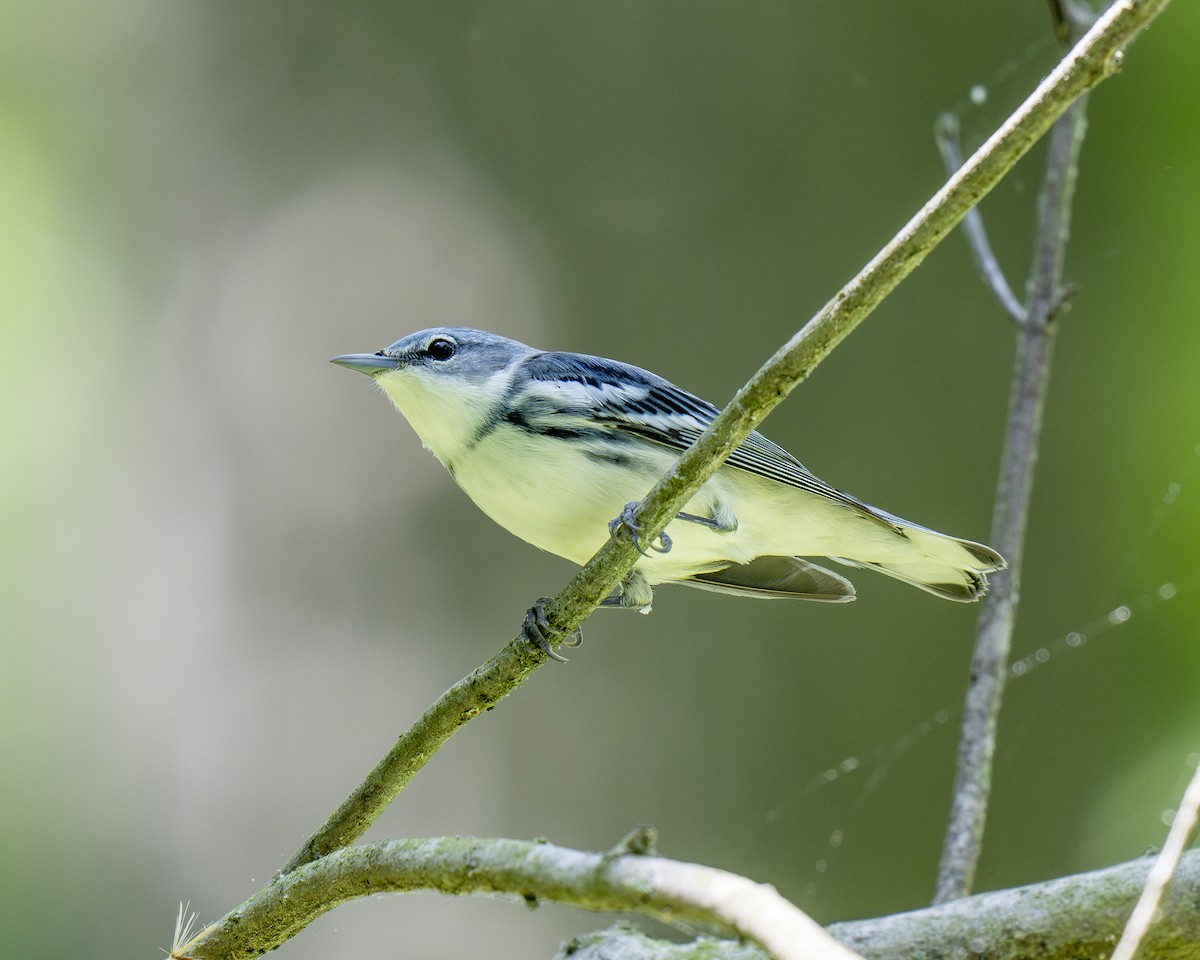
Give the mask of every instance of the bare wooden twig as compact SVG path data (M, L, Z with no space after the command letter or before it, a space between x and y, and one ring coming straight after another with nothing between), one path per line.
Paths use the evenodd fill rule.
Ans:
M1039 199L1039 222L1027 304L1019 308L1018 347L990 542L1008 561L1008 568L995 574L980 617L963 713L952 804L940 861L934 903L942 903L970 893L982 847L998 721L1018 603L1025 531L1031 496L1056 320L1065 296L1062 285L1062 271L1067 243L1079 152L1086 127L1086 98L1078 99L1052 129L1043 186Z
M978 265L984 278L1007 313L1020 325L1026 321L1026 309L1013 292L995 255L987 235L980 209L976 206L968 212L963 221L963 227ZM935 138L948 173L952 173L962 165L962 152L958 119L955 115L947 113L940 116L935 128Z

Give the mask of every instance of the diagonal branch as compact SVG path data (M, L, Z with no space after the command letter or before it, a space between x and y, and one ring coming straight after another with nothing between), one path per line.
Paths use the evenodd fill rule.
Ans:
M1013 292L991 246L981 213L977 207L969 211L962 223L978 266L984 278L1007 313L1019 324L1026 322L1026 310ZM948 173L952 173L962 165L962 155L958 119L954 114L946 113L939 117L936 125L935 138Z
M1168 885L1180 871L1181 859L1195 832L1200 811L1200 764L1191 779L1177 810L1166 840L1150 871L1139 899L1132 912L1120 939L1112 954L1111 960L1133 960L1143 942L1145 942L1158 915Z
M648 542L654 539L750 432L896 287L1023 156L1075 99L1118 70L1125 46L1168 4L1169 0L1121 0L1113 5L1007 121L946 183L872 261L758 371L639 506L634 519ZM455 730L522 684L546 658L518 638L444 694L396 744L356 790L280 870L283 874L357 839ZM546 607L553 635L569 636L630 571L639 556L625 532L607 543Z

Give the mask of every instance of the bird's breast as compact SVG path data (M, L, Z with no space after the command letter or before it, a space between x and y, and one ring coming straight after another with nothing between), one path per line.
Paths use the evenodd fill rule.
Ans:
M535 434L503 424L453 464L454 479L486 515L513 534L538 547L581 564L591 557L608 537L608 522L618 514L626 502L642 498L668 464L659 467L654 456L622 459L604 456L602 446Z
M641 500L676 460L673 451L647 443L620 445L549 437L506 425L499 427L453 464L454 479L486 515L516 536L540 548L582 565L609 539L609 525L627 503ZM706 525L676 519L667 529L674 545L668 553L652 552L637 565L654 582L682 579L728 562L747 562L754 554L739 533L719 532ZM688 511L707 518L721 507L732 512L728 478L720 471L688 505Z

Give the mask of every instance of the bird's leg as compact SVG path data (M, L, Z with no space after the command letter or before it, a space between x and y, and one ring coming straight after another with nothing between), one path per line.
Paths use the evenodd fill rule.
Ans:
M681 512L676 515L678 519L705 526L719 533L728 534L736 532L738 528L738 521L729 504L722 502L715 502L712 507L711 516L707 517Z
M645 576L635 568L625 578L613 594L601 601L600 607L613 608L634 609L644 614L650 614L653 598L653 590Z
M625 526L629 530L631 540L636 549L644 556L649 556L647 550L643 548L639 537L644 528L633 521L634 512L639 504L634 501L626 504L619 516L610 521L608 529L611 536L615 536L617 531L621 526ZM670 551L672 544L671 538L664 531L658 535L657 539L661 545L650 544L650 549L660 553L666 553Z
M551 646L545 633L551 628L543 606L551 598L541 598L526 612L521 629L524 637L529 646L539 648L550 658L561 663L568 662L567 658L560 655ZM568 638L562 641L563 646L578 647L582 642L582 629L577 626Z

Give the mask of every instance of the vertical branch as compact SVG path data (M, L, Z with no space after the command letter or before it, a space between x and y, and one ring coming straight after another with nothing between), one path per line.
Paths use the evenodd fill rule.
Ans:
M980 618L965 702L952 805L941 857L934 903L942 903L969 894L980 855L990 789L997 726L1019 596L1024 541L1057 316L1066 299L1061 280L1069 229L1079 153L1086 127L1086 98L1079 98L1057 122L1051 131L1045 178L1039 200L1039 223L1024 319L1020 322L1012 391L990 542L1008 559L1009 568L996 574Z

